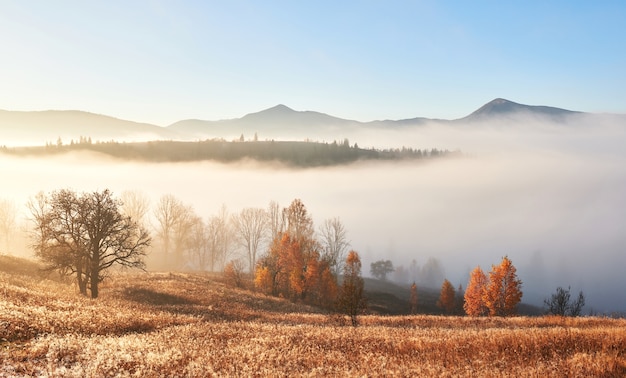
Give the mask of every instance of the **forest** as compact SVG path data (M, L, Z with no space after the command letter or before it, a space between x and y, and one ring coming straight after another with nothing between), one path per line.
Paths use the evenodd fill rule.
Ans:
M39 156L54 155L79 151L88 151L100 153L115 158L148 162L186 162L208 160L226 163L249 159L264 162L279 162L289 166L300 167L314 167L347 164L362 160L410 160L457 156L462 154L458 151L439 150L435 148L425 150L409 148L381 149L372 148L368 149L360 148L356 143L351 146L348 139L339 142L335 141L331 143L310 141L260 141L256 139L246 141L242 135L239 140L229 141L214 139L194 142L172 141L159 141L124 143L114 141L93 143L89 137L81 137L78 141L71 140L66 144L59 138L56 143L48 143L44 146L30 147L1 147L0 152L14 156Z

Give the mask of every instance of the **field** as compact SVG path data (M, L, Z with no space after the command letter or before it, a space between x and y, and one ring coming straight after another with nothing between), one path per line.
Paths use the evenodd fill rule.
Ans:
M353 329L342 317L327 315L313 308L291 303L227 285L219 276L176 273L122 273L114 275L102 285L101 298L93 300L77 296L73 285L53 277L42 278L34 263L0 256L0 376L57 376L80 377L125 376L147 377L158 376L413 376L617 377L626 375L626 320L590 317L573 319L549 317L482 318L450 317L431 315L403 316L368 315L360 317L361 325Z

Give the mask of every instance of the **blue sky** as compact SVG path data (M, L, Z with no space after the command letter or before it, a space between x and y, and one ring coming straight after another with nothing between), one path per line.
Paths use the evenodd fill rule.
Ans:
M69 1L4 1L0 2L0 109L18 110L76 109L165 126L183 118L218 119L238 117L282 103L298 110L315 110L345 118L361 120L412 118L418 116L452 119L462 117L494 98L503 97L520 103L550 105L580 111L626 113L626 3L622 1L536 1L514 2L490 1L161 1Z

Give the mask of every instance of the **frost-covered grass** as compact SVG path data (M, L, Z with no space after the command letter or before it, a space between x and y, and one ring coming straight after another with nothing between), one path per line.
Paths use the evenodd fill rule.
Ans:
M315 376L537 376L606 377L626 375L626 320L598 318L563 319L550 317L528 318L474 318L431 316L362 316L360 327L341 326L337 318L318 313L314 309L224 285L216 276L184 274L135 273L115 276L103 285L101 298L93 300L76 296L74 286L31 276L0 272L0 376L68 376L72 377L129 376Z

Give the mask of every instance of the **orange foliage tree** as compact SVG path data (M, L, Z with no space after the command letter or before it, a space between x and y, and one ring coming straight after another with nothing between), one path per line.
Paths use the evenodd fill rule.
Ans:
M489 283L484 294L484 301L489 311L489 316L510 316L516 313L517 304L520 302L523 294L521 290L522 281L517 277L516 270L509 258L505 256L499 266L492 266L492 270L489 274Z
M329 263L321 258L319 252L302 248L300 242L291 236L288 231L277 237L272 244L267 256L261 259L256 271L255 284L260 290L268 294L279 296L295 301L302 301L308 303L327 307L331 306L337 296L337 284Z
M357 252L352 250L348 254L344 267L344 276L340 295L338 301L338 306L341 311L350 316L353 327L358 325L358 315L366 309L366 302L363 294L364 284L361 274L361 263L360 258Z
M487 277L481 268L478 266L470 273L470 277L464 296L464 301L463 308L468 316L484 316L488 314L488 309L484 300L484 295L488 282Z
M448 314L453 314L455 307L455 301L456 293L454 288L452 284L446 278L442 285L439 298L437 302L437 306L441 308Z

